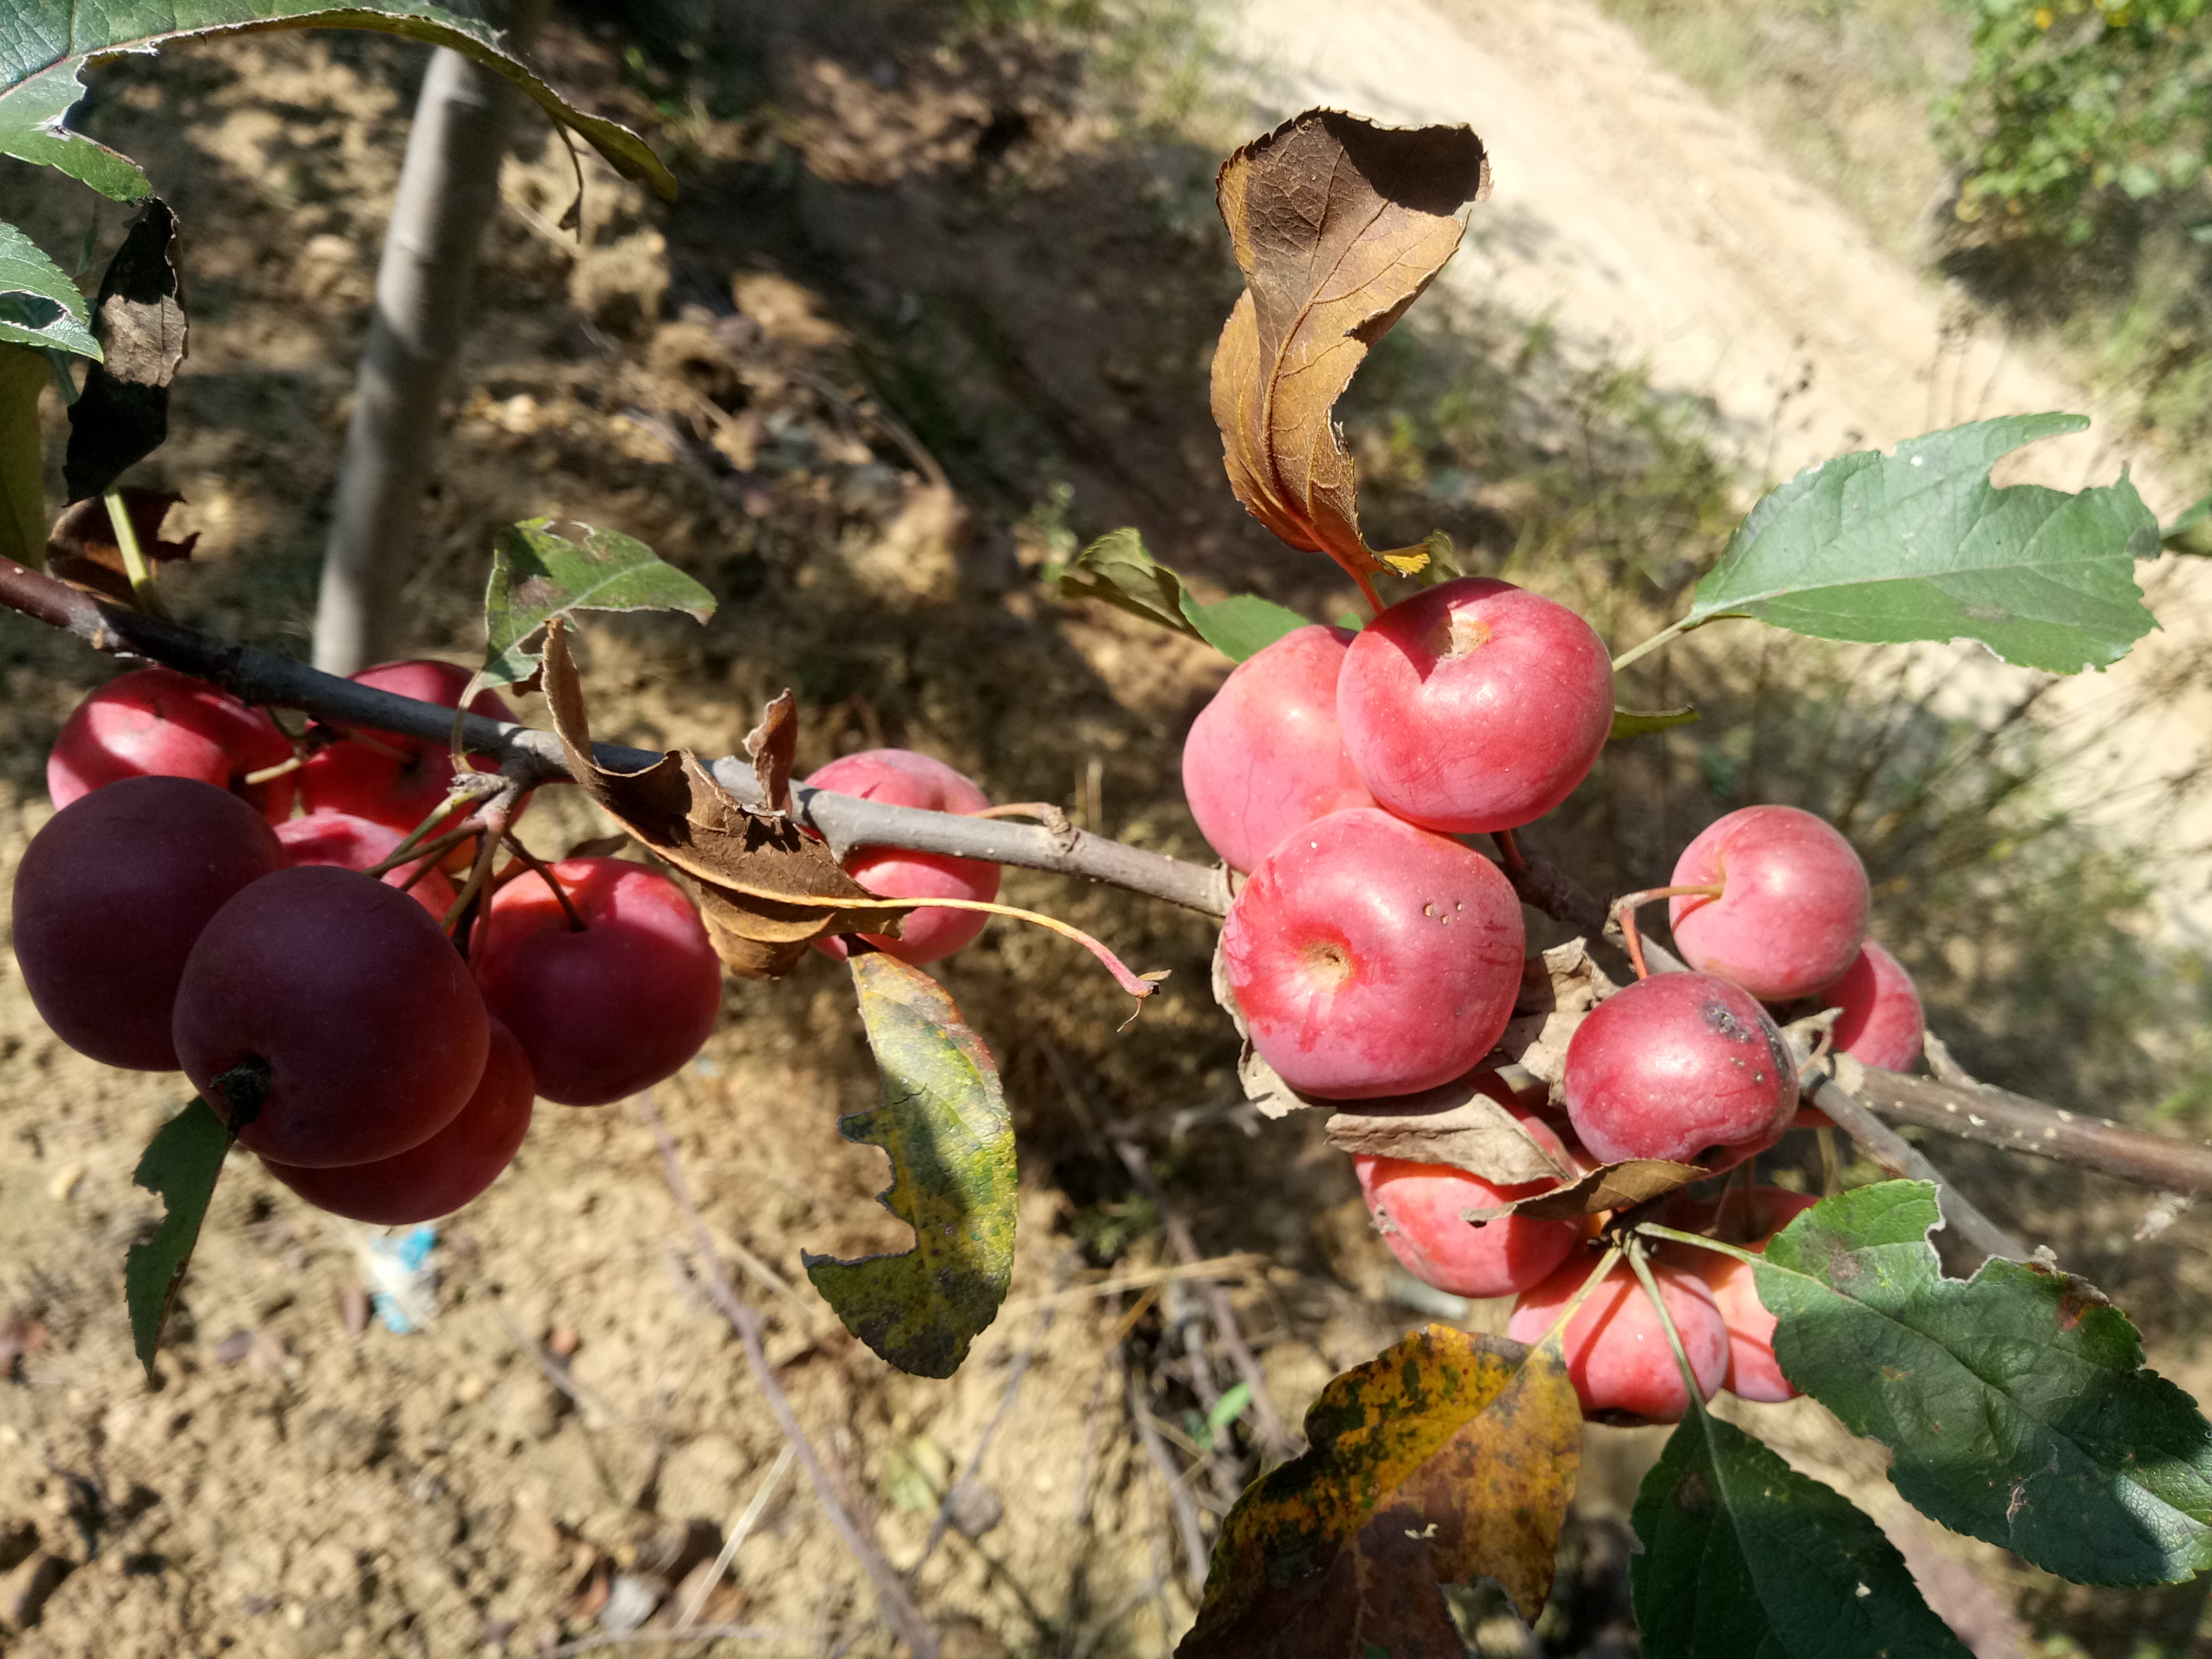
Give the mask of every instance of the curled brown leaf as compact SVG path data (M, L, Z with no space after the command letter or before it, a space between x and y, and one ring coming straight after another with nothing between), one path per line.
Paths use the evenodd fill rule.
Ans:
M1389 130L1339 111L1310 110L1236 151L1219 171L1216 198L1247 284L1224 329L1212 365L1212 404L1233 490L1257 520L1290 545L1328 554L1373 598L1372 573L1419 569L1428 556L1420 546L1380 553L1368 548L1357 525L1357 473L1331 411L1365 354L1436 276L1462 239L1461 208L1487 193L1490 170L1482 141L1465 125Z
M695 752L672 750L647 769L625 774L601 767L592 754L587 716L562 617L548 624L544 690L574 778L628 832L693 881L708 936L726 969L743 978L774 978L791 970L816 939L864 931L897 938L902 919L914 907L890 907L850 878L823 843L805 835L788 815L752 812L722 787Z

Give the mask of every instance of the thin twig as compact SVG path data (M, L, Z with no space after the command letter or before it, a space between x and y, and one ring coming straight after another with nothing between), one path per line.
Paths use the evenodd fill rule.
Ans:
M587 926L565 889L547 864L535 854L510 830L502 836L507 848L543 880L557 901L567 917L572 932L580 933L588 931Z
M1139 1398L1124 1347L1116 1345L1115 1363L1121 1374L1124 1405L1146 1453L1167 1492L1187 1565L1190 1590L1194 1602L1201 1596L1206 1575L1207 1553L1195 1500L1181 1482L1167 1447L1156 1425L1151 1413Z
M712 1298L738 1335L747 1366L807 1477L832 1526L872 1583L885 1622L918 1659L939 1659L939 1640L874 1540L847 1510L820 1456L809 1440L766 1359L758 1312L736 1297L708 1230L691 1195L675 1143L651 1103L649 1091L633 1097L638 1114L654 1136L662 1159L666 1183L692 1230Z
M951 1522L957 1492L978 1477L984 1457L997 1431L1016 1407L1021 1385L1053 1321L1054 1310L1048 1306L1042 1310L1030 1346L1020 1351L1012 1360L999 1409L986 1425L961 1473L947 1488L917 1559L905 1572L909 1583L917 1583Z
M730 1567L737 1553L757 1521L795 1454L788 1442L780 1450L776 1461L756 1488L748 1504L716 1559L710 1571L678 1620L678 1628L690 1627L698 1613Z

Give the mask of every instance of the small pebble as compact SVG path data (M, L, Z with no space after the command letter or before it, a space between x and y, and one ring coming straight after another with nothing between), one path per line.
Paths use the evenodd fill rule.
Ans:
M580 1339L578 1333L572 1328L557 1325L550 1331L546 1340L546 1346L553 1353L562 1358L573 1356L580 1346Z
M48 1185L49 1194L57 1203L67 1203L82 1178L85 1172L82 1164L72 1164L56 1172Z
M241 1328L234 1330L215 1347L214 1357L218 1363L226 1366L233 1366L246 1359L254 1346L255 1335L252 1331Z
M487 1384L483 1376L471 1373L463 1376L456 1384L453 1390L453 1398L462 1405L473 1405L482 1401L487 1391Z

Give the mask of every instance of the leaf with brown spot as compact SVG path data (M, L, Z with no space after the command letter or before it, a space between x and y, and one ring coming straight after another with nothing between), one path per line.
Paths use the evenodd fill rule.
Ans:
M658 856L693 879L708 937L727 969L744 978L775 978L790 970L816 939L863 931L896 938L912 906L887 907L844 872L824 844L805 835L789 816L752 812L722 787L695 752L670 751L647 769L623 774L600 766L592 754L587 716L563 618L556 616L547 627L544 691L574 777L591 797Z
M94 327L104 356L90 363L83 389L69 410L71 429L65 453L64 485L71 501L101 495L124 471L158 447L166 439L169 388L187 351L187 327L173 257L178 221L165 202L152 197L108 264L94 306Z
M1331 1382L1305 1417L1310 1450L1249 1486L1221 1526L1196 1623L1177 1650L1178 1659L1349 1659L1380 1651L1395 1659L1462 1659L1465 1652L1437 1586L1489 1576L1532 1618L1547 1598L1561 1526L1576 1484L1583 1431L1582 1413L1556 1342L1533 1347L1434 1324Z
M1429 556L1421 546L1379 554L1366 545L1357 525L1357 472L1332 418L1333 407L1368 351L1431 283L1461 241L1460 209L1488 192L1489 168L1482 142L1465 125L1388 130L1340 111L1310 110L1236 151L1219 171L1216 198L1247 283L1223 331L1212 368L1212 408L1224 440L1225 468L1237 496L1267 529L1291 545L1328 554L1371 593L1372 572L1418 570Z
M46 550L47 567L52 574L98 592L122 605L136 607L137 602L104 499L97 496L76 501L58 517L48 535ZM179 540L163 539L159 532L170 509L184 499L174 492L130 486L118 491L144 556L155 563L189 560L198 539L197 532Z
M1511 1093L1493 1074L1485 1072L1414 1096L1361 1103L1335 1111L1324 1126L1329 1143L1346 1153L1389 1157L1455 1167L1498 1186L1565 1180L1572 1174L1537 1143L1508 1109Z

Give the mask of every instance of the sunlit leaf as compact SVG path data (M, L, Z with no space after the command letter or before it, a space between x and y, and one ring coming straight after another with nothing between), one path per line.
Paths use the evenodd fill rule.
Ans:
M1607 741L1616 741L1692 723L1701 717L1694 708L1685 707L1678 709L1655 711L1638 711L1615 708Z
M893 1181L878 1201L915 1230L915 1245L908 1252L846 1261L805 1253L810 1279L854 1334L889 1363L915 1376L950 1377L965 1358L974 1337L994 1320L1010 1283L1015 1238L1017 1175L1013 1131L994 1059L941 986L923 971L880 952L857 952L848 960L869 1041L884 1079L884 1104L841 1119L840 1130L848 1139L881 1146L890 1157Z
M2027 443L2086 428L2084 416L2047 414L2002 417L1927 434L1900 444L1893 454L1858 451L1810 467L1767 495L1741 523L1716 567L1698 583L1686 623L1692 625L1724 615L1746 615L1814 637L1867 643L1977 639L2008 662L2065 673L2109 665L2154 625L2135 580L2135 555L2157 548L2160 528L2128 479L2071 494L2030 484L1996 489L1988 476L1993 463Z
M477 683L493 686L520 684L538 670L543 653L526 648L554 617L568 617L580 611L677 610L705 623L717 608L714 594L632 537L582 524L540 517L502 528L494 538L492 566L485 600L487 637L486 659Z
M160 1130L148 1146L133 1175L134 1183L164 1198L167 1215L150 1238L128 1249L125 1267L125 1297L137 1352L151 1382L161 1334L198 1236L231 1140L230 1132L204 1100L197 1097Z
M66 273L15 226L0 221L0 343L52 348L96 358L100 351L89 327L89 313L85 299Z
M477 17L422 0L357 0L338 6L312 0L111 0L94 5L77 0L14 0L0 33L0 154L55 167L118 200L133 200L149 193L152 185L135 161L64 126L66 116L86 92L80 74L89 58L155 51L174 40L265 30L337 27L377 31L452 48L504 76L603 154L618 170L672 198L674 179L641 138L615 122L586 113L567 100L502 46L499 32Z
M1211 645L1239 663L1294 629L1309 625L1308 618L1255 595L1237 595L1209 604L1200 603L1190 593L1176 572L1152 559L1138 530L1125 527L1097 538L1065 564L1048 573L1058 589L1067 597L1096 599Z
M2081 1583L2134 1585L2179 1582L2212 1565L2212 1428L2185 1392L2144 1365L2141 1341L2131 1322L2084 1280L2039 1266L1990 1258L1969 1281L1943 1278L1928 1231L1940 1222L1934 1187L1921 1182L1889 1182L1831 1197L1799 1217L1771 1241L1755 1269L1759 1296L1778 1319L1773 1349L1785 1375L1852 1429L1893 1449L1892 1478L1903 1497L1943 1525L2009 1549L2033 1565Z
M1196 1624L1176 1650L1180 1659L1338 1659L1380 1653L1403 1659L1465 1654L1437 1586L1493 1577L1527 1617L1535 1617L1549 1592L1561 1526L1579 1468L1583 1413L1556 1344L1534 1347L1433 1325L1330 1382L1305 1417L1310 1450L1249 1486L1220 1527Z

